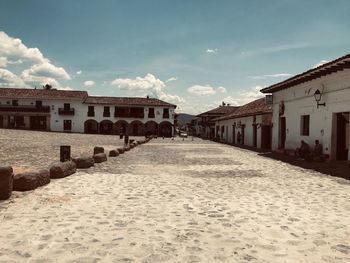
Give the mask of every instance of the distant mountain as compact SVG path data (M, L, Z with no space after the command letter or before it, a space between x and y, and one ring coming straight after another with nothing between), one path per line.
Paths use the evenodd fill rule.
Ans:
M178 123L182 125L186 124L191 122L191 121L194 117L194 115L187 114L185 113L179 113L177 119L178 119Z

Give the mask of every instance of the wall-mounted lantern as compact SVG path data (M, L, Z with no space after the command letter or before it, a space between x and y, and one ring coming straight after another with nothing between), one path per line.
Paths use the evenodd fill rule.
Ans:
M320 102L322 97L322 92L321 94L320 90L317 89L314 94L315 99L317 103L317 108L319 108L319 106L326 106L326 104L324 103L318 103Z

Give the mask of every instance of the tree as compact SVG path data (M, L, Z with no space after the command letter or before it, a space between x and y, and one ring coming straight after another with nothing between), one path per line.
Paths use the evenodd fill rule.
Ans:
M52 85L48 84L47 84L43 86L43 89L47 90L51 90L52 89Z

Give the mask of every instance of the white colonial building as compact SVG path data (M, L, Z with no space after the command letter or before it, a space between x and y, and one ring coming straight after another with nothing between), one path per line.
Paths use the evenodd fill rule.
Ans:
M312 148L315 140L319 140L323 147L324 153L329 155L331 159L342 160L350 160L349 141L350 141L349 124L350 102L350 54L305 72L261 90L264 93L273 93L273 142L272 147L274 150L281 149L295 149L300 146L301 139L306 141Z
M204 139L214 139L215 137L215 123L214 119L231 113L235 111L238 107L234 106L227 105L223 102L221 106L218 107L200 114L195 116L195 117L192 123L193 128L195 132L195 135Z
M87 133L114 134L126 134L135 136L152 135L171 137L174 131L174 118L176 105L171 104L154 98L148 98L107 97L89 96L86 91L57 90L53 89L32 89L0 88L0 128L28 129L49 131Z
M271 148L272 132L272 105L267 103L266 102L265 97L246 104L237 108L233 113L214 119L215 123L217 140L226 143L237 145L243 145L252 147L269 149Z

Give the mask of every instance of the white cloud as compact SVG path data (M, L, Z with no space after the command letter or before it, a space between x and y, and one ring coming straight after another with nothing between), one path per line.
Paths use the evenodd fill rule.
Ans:
M186 102L185 99L177 95L173 95L164 93L165 92L160 92L160 94L158 96L159 99L162 100L163 100L170 103L176 104L180 103L184 103Z
M80 70L76 72L77 75L81 75L82 74L82 70Z
M158 79L153 75L149 73L144 77L136 77L136 79L132 79L126 78L125 79L121 78L116 79L111 82L111 85L119 88L128 90L133 91L159 91L165 88L165 83L159 79Z
M96 83L94 81L90 80L86 81L85 80L84 85L87 87L91 87L95 86Z
M170 82L175 81L179 78L175 77L172 77L168 79L167 78L166 82Z
M0 56L6 57L8 60L12 60L16 61L21 60L28 61L34 64L37 63L41 63L48 62L49 60L43 56L43 55L38 48L29 48L24 45L21 40L17 38L13 38L9 36L4 32L0 30Z
M321 60L321 61L314 65L313 66L312 68L316 68L320 66L329 62L328 60Z
M264 97L264 94L263 94L259 91L265 87L262 86L256 86L250 89L251 90L244 91L239 94L239 99L245 103L249 102L253 100L255 100L259 98Z
M216 94L216 90L213 87L209 86L208 86L195 85L188 88L188 92L194 95L203 96L207 96Z
M23 64L16 68L17 72L13 72L2 70L2 83L7 86L30 87L40 87L46 84L50 84L55 88L61 89L64 88L59 82L59 80L71 80L71 76L67 73L65 69L51 64L49 59L45 58L38 48L29 48L23 44L20 39L10 37L4 32L0 30L0 67L5 67L9 64Z
M212 53L213 54L218 53L218 49L216 48L212 49L208 48L206 51L206 53Z
M118 78L112 81L110 85L123 89L136 92L141 92L144 94L145 92L152 96L156 97L162 100L173 103L182 103L186 101L179 96L175 95L168 94L163 90L166 88L166 84L162 80L158 79L152 74L148 73L145 77L136 77L135 79L123 78Z
M4 68L5 67L7 66L8 62L7 58L5 57L0 57L0 67Z
M275 78L281 78L288 77L292 76L292 74L286 73L279 73L275 74L270 74L264 75L254 76L250 76L250 78L255 79L260 79Z
M227 93L227 90L223 87L219 87L216 89L218 93Z
M0 67L0 85L4 87L26 87L25 83L24 82L21 78L10 71L6 69L1 69Z
M204 85L193 85L187 89L188 92L194 95L201 96L207 96L214 95L218 93L225 93L228 91L223 87L221 87L215 88L211 86L207 85L203 86Z
M260 86L256 86L252 88L244 91L242 91L236 94L230 95L225 97L220 100L214 101L214 105L218 106L219 105L223 102L232 106L239 106L243 105L260 98L264 97L264 94L263 94L259 91L265 87Z
M70 75L61 67L57 67L49 63L45 62L45 63L33 65L28 69L22 72L29 75L46 77L58 79L69 80L71 79Z

